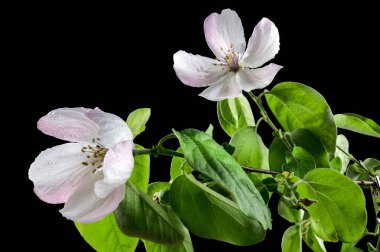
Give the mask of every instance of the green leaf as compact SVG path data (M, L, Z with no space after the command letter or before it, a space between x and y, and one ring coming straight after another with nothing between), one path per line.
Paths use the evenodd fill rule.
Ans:
M378 252L379 250L374 247L371 243L367 242L367 246L368 252Z
M311 154L316 164L316 167L330 167L329 160L329 156L325 148L318 138L313 135L310 131L303 129L296 129L290 133L286 133L286 138L296 146L301 147ZM283 172L282 165L286 163L286 155L291 154L280 138L275 138L272 143L269 149L269 161L270 169L276 171Z
M143 240L145 248L147 252L194 252L193 248L191 238L187 230L187 235L186 235L183 243L170 245L171 244L163 244L152 242L147 240Z
M331 160L330 163L331 168L335 170L340 173L341 173L343 165L343 163L340 157L338 156L337 156Z
M303 212L300 210L295 209L295 207L293 206L282 197L281 197L278 203L278 214L282 217L288 221L292 223L297 223L301 221L303 217Z
M242 95L241 96L234 98L222 100L217 102L217 115L221 126L226 133L231 137L233 136L235 132L244 127L249 126L254 126L255 123L252 111L249 103L247 99Z
M375 137L380 138L380 127L377 123L370 119L356 114L350 113L346 113L344 114L340 114L334 115L334 117L336 124L339 128L349 130L358 133L366 135Z
M354 180L366 180L370 179L371 175L365 170L360 166L358 164L354 163L347 168L346 175L350 178ZM371 158L367 158L363 163L364 166L370 171L376 172L378 175L380 171L380 161L376 159Z
M295 225L297 226L292 226L287 229L284 233L281 244L282 252L302 252L302 236L301 229L299 225Z
M170 188L170 183L168 182L154 182L150 184L148 188L148 195L153 198L154 194L160 191L165 190L169 190Z
M126 184L126 191L124 200L120 204L115 213L116 220L121 230L126 234L130 236L137 237L159 243L172 244L178 244L183 242L186 235L186 230L178 218L171 209L160 205L155 202L146 194L128 181Z
M291 154L288 159L286 164L283 164L282 168L284 172L285 171L294 172L295 176L302 178L310 171L315 169L316 167L315 161L312 155L303 148L299 146L294 146Z
M148 121L151 114L151 109L149 108L140 108L130 113L127 119L127 123L132 132L134 138L145 130L147 121Z
M256 127L244 127L237 131L230 140L230 144L235 147L235 150L232 156L233 156L238 163L243 166L265 169L269 170L268 155L268 149L263 142L260 136L258 135Z
M214 239L231 243L236 245L245 246L251 245L259 242L263 240L265 236L265 232L262 226L259 222L244 215L241 211L236 203L226 198L210 189L198 181L190 174L186 174L177 178L171 185L170 196L171 205L174 211L178 214L185 225L190 231L198 236L209 239Z
M306 232L304 232L303 237L304 242L306 243L309 248L310 248L315 252L325 252L327 251L324 245L324 244L323 240L316 236L313 232L311 228L307 228Z
M166 205L169 206L169 195L170 183L168 182L153 182L155 183L151 183L148 188L148 195L155 201L162 205Z
M360 187L350 179L343 175L331 169L317 169L308 173L297 187L299 198L307 198L316 200L317 202L309 206L304 207L309 211L311 219L311 225L313 232L323 240L335 242L339 240L346 242L353 242L359 239L362 235L366 227L367 217L365 205L365 199L362 191Z
M182 174L182 166L185 165L186 160L184 158L178 157L173 157L171 162L170 173L170 177L172 181L176 179L176 178ZM175 151L182 153L182 148L180 147Z
M175 134L178 138L184 154L188 162L192 168L201 173L216 181L218 181L228 188L235 197L237 203L244 214L251 218L255 219L263 225L264 229L271 228L271 221L270 212L259 192L247 175L236 161L218 144L205 133L194 129L187 129L180 132L174 131Z
M139 155L134 157L134 166L132 174L128 181L133 184L144 192L147 192L149 180L150 172L150 156L148 155ZM145 149L141 146L136 144L135 147L137 149Z
M130 252L134 252L140 239L132 237L129 237L122 233L117 225L114 216L114 212L105 217L101 220L96 222L87 224L83 224L75 223L76 228L77 228L81 235L86 241L89 245L97 251L112 252L123 252L121 251Z
M214 128L212 124L211 123L205 132L211 137L213 137L213 132Z
M340 252L362 252L364 251L356 247L353 247L357 244L355 243L356 244L348 243L342 243L342 246Z
M342 174L344 174L350 161L349 157L342 151L340 149L336 148L335 155L337 158L338 156L341 162L341 166L339 170ZM337 148L338 146L342 149L347 153L349 153L349 143L347 139L344 135L341 134L337 136Z
M265 96L269 107L285 131L291 131L297 128L304 128L308 130L321 140L321 141L330 153L334 153L336 144L337 130L331 110L323 96L312 88L302 84L293 82L284 82L277 85L269 92Z
M262 181L258 175L258 174L252 172L247 174L248 176L254 184L257 189L260 193L266 204L269 200L272 193L273 192L269 192L265 184L262 183Z

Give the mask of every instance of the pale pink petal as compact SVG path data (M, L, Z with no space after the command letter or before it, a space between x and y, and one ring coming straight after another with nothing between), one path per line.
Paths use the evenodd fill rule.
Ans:
M237 74L237 81L239 84L241 89L248 92L249 91L257 89L262 89L269 85L273 80L275 76L282 67L276 64L272 63L268 65L261 68L253 69L244 68L240 70Z
M239 86L236 82L236 73L232 72L231 72L223 78L206 89L200 94L199 95L209 100L214 101L218 101L229 98L233 98L238 96L241 95L241 90Z
M86 117L87 116L96 123L99 127L99 133L98 138L100 138L100 142L104 147L108 148L112 148L116 144L125 141L134 139L131 131L124 120L117 116L113 114L107 113L97 108L94 109L86 113Z
M239 54L240 59L243 55L244 51L246 47L246 42L245 40L243 27L240 19L236 12L229 9L224 9L221 14L214 13L210 15L205 19L204 23L204 27L205 37L208 45L218 59L223 60L227 52L231 50L233 52Z
M82 162L86 161L86 155L81 152L82 145L77 143L67 143L65 144L56 146L41 152L34 162L31 165L29 172L29 178L34 184L34 190L37 196L43 201L54 204L66 202L69 197L80 185L85 180L92 175L92 168L83 166Z
M107 153L104 159L103 166L104 179L99 181L95 183L95 193L99 198L104 198L116 188L124 184L129 178L131 176L134 164L133 152L133 145L132 141L124 141L112 147Z
M264 18L255 26L253 33L248 42L247 48L242 59L242 64L249 67L256 68L261 66L265 63L274 58L277 53L278 53L280 44L279 39L279 33L277 28L271 20Z
M208 86L219 80L221 77L225 75L228 70L226 66L221 64L221 62L214 59L209 58L198 55L194 55L183 51L179 51L173 55L174 65L173 67L179 79L185 84L194 87L201 87Z
M46 134L63 140L75 142L90 143L92 139L96 138L99 130L98 126L90 119L84 114L89 111L89 109L81 108L60 108L50 112L45 116L40 119L37 124L37 128Z
M94 186L95 182L102 178L102 173L96 173L89 179L84 183L71 195L69 199L66 203L63 209L60 210L63 216L71 220L76 221L80 223L88 223L97 221L101 219L107 215L115 210L123 199L125 194L125 187L126 186L122 185L117 188L105 198L98 198L94 192Z

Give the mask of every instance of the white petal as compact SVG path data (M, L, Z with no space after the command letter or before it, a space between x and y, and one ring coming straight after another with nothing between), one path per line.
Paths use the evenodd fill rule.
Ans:
M220 79L224 75L225 75L228 68L222 65L220 61L198 55L194 55L183 51L179 51L173 55L174 65L173 67L179 79L185 84L194 87L199 87L208 86Z
M241 63L245 66L256 68L261 66L265 63L274 58L277 53L278 53L280 44L279 39L279 33L277 28L271 20L264 18L255 26L253 33L248 42L247 48L242 59Z
M85 114L90 109L80 108L60 108L50 112L45 116L40 119L37 124L38 129L46 134L63 140L75 142L90 143L92 139L96 138L99 130L98 126L94 122L88 118Z
M246 42L245 40L243 27L240 19L236 12L229 9L224 9L220 15L216 13L211 14L205 19L204 24L204 28L205 36L207 43L209 47L213 52L215 56L221 60L224 58L226 53L230 50L234 52L239 54L241 59L243 54L246 47Z
M67 143L65 144L56 146L41 152L34 162L32 164L29 170L29 178L34 184L34 190L37 196L43 201L54 204L66 202L69 197L80 185L85 180L92 175L92 168L83 166L81 162L86 161L86 155L81 152L82 145L77 143Z
M232 72L229 72L226 76L206 89L200 94L199 95L209 100L213 101L217 101L229 98L233 98L238 96L241 95L241 90L239 86L236 82L236 73Z
M117 116L113 114L107 113L97 108L86 113L86 115L98 125L100 129L98 137L100 138L100 143L107 148L111 148L116 144L125 141L134 139L131 131L124 120Z
M60 210L63 216L71 220L77 221L80 223L88 223L97 221L101 219L116 209L121 201L123 200L125 187L123 185L117 188L105 198L98 198L94 192L94 186L95 182L102 178L102 173L98 173L94 175L79 187L70 197L63 209Z
M133 145L132 141L124 141L112 147L107 153L104 159L103 166L104 179L99 181L95 183L95 193L98 197L103 198L110 194L113 190L121 185L124 185L129 178L131 176L134 164L134 160L132 151L133 149Z
M258 89L262 89L269 85L273 80L275 76L282 67L276 64L272 63L268 65L261 68L254 69L250 69L244 68L239 71L237 75L237 81L242 89L247 92L253 90Z

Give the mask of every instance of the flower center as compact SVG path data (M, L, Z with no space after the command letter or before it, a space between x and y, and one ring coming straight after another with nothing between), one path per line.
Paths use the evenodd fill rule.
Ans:
M83 147L82 146L81 152L87 154L87 161L82 162L82 165L87 166L89 166L93 167L93 172L94 174L102 169L103 165L104 158L108 150L108 149L103 146L99 143L100 139L98 137L97 139L93 139L93 141L94 145L90 145Z
M233 45L230 45L230 47L227 52L225 52L224 60L227 65L231 71L236 72L240 69L239 60L239 53L234 52L232 49L233 49ZM223 52L223 49L222 50Z

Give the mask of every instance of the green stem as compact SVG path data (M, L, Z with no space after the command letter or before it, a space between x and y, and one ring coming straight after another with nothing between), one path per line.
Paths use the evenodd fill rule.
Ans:
M160 139L157 145L158 147L162 147L165 142L171 139L176 138L176 136L172 133L170 134L169 134Z
M162 147L156 146L158 147L156 147L149 149L135 149L133 150L133 154L134 156L143 155L151 155L156 156L160 155L176 157L182 157L183 159L184 155L182 153Z
M264 92L257 97L250 91L248 93L251 98L255 103L258 107L262 116L263 120L272 128L276 135L280 137L280 138L288 149L291 150L292 150L292 146L291 145L283 135L281 131L276 127L269 117L262 103L261 99L262 95L266 92Z
M260 98L256 96L250 91L248 93L252 99L258 107L260 110L260 112L264 119L268 124L275 132L277 134L279 134L279 130L278 129L270 119L262 103Z
M357 164L361 167L366 171L368 172L369 170L359 161L351 154L347 152L339 146L337 145L336 147L343 153L351 160Z

